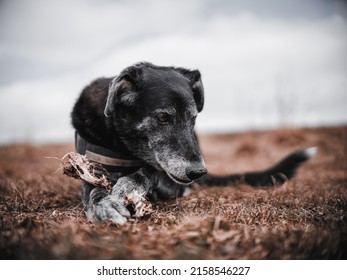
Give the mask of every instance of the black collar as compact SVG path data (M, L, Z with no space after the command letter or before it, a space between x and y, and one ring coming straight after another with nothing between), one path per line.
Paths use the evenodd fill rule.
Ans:
M112 150L104 147L93 144L82 138L76 131L75 136L75 146L76 150L79 154L86 155L87 158L92 161L100 164L109 172L116 172L129 173L133 172L143 165L143 162L135 157L128 151L126 151L120 147Z

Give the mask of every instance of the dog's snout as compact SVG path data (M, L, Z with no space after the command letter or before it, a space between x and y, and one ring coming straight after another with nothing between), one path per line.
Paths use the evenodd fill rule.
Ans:
M205 168L194 168L190 167L186 169L186 173L187 177L191 180L194 180L199 178L207 173L207 169Z

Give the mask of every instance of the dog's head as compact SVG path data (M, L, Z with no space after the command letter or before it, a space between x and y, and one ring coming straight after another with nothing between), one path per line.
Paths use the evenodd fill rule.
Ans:
M180 184L189 184L207 172L197 141L194 129L195 121L198 113L203 109L204 101L204 95L200 72L196 70L188 70L183 68L161 67L148 63L139 63L125 69L110 83L108 96L104 112L106 117L122 140L134 154L157 169L165 171L171 179Z

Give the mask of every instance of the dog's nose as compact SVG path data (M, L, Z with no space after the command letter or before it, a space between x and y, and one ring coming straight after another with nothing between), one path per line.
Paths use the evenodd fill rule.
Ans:
M194 180L199 178L207 173L207 169L205 168L197 168L189 167L186 169L186 173L187 177L191 180Z

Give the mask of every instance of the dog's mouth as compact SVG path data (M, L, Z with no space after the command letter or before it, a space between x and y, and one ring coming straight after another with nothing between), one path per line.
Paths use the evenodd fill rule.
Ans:
M193 183L194 181L187 178L180 178L174 175L165 168L162 166L164 166L159 159L158 155L156 153L156 159L158 166L161 170L164 170L166 174L167 174L169 178L178 184L184 185L188 185Z
M179 184L187 185L193 183L193 180L179 178L170 173L165 170L165 171L170 178L174 181Z

